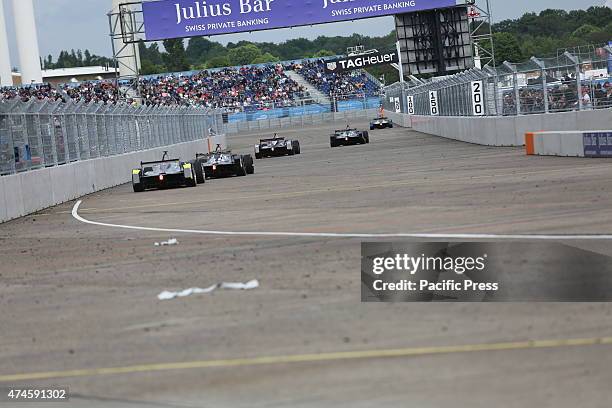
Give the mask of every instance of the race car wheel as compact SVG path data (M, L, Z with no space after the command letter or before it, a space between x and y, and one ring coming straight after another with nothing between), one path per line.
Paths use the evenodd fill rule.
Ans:
M196 162L193 166L195 172L197 183L203 184L204 183L206 178L205 173L203 166L201 162Z
M301 147L299 141L295 141L294 144L294 151L296 155L302 154L301 153Z
M262 159L262 157L260 153L255 153L255 159Z
M250 155L245 155L241 157L247 174L254 174L254 164L253 157Z
M369 134L368 132L364 132L364 135L365 143L368 144L370 143Z
M336 142L332 139L330 141L331 148L337 147L338 146Z
M240 161L237 165L236 172L236 176L242 177L247 175L247 171L245 167L245 164L242 158L241 159Z
M196 187L197 185L197 181L195 177L194 178L188 179L186 181L186 186L189 187Z
M133 184L133 191L136 193L143 192L145 190L143 184L141 183L137 183L139 184Z

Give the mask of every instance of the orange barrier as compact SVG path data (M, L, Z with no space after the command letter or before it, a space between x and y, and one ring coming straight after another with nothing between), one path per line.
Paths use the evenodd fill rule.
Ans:
M529 155L535 155L535 151L534 140L535 134L531 132L529 132L525 134L525 138L526 154Z

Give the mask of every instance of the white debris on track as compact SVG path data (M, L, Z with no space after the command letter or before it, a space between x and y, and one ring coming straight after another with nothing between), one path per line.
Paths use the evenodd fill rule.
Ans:
M251 290L259 287L259 282L256 280L252 280L246 283L237 283L225 282L214 285L207 288L192 288L177 292L164 291L158 295L158 300L171 300L176 298L185 297L197 294L208 294L213 292L218 289L233 290Z
M167 241L159 242L155 242L154 246L171 246L178 245L179 243L179 242L176 238L172 238Z

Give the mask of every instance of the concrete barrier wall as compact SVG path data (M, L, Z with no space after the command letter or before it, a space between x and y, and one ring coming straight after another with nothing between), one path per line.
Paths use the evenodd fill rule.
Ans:
M387 113L399 126L410 127L419 132L482 145L497 146L523 146L525 142L525 134L529 132L550 131L594 131L611 128L612 122L612 109L584 111L499 117L456 117L410 116L405 114Z
M412 127L410 116L405 114L398 113L387 111L385 111L385 116L386 116L393 121L395 125L408 128Z
M525 146L527 155L557 156L566 157L577 157L608 158L612 158L612 130L605 131L563 131L541 132L529 132L525 134Z
M0 223L23 216L102 190L130 182L133 168L137 168L141 161L149 161L161 159L163 152L167 150L172 158L180 158L186 161L192 160L197 152L204 152L208 150L207 139L114 156L89 160L48 168L0 177Z

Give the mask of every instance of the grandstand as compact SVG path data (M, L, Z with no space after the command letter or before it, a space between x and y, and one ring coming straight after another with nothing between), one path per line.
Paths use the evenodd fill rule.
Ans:
M354 99L377 98L381 87L363 72L355 76L343 74L325 74L322 63L305 60L298 62L234 67L183 73L168 73L151 76L142 77L139 82L142 103L147 106L196 106L224 110L229 113L248 113L290 108L316 104L306 88L287 75L286 71L290 70L310 84L335 101L349 101ZM0 99L20 99L25 102L32 100L77 101L113 104L118 102L118 90L114 81L93 81L89 82L63 84L54 86L48 84L19 87L6 87L0 89ZM330 106L319 106L315 111L332 110ZM334 110L343 109L343 105L336 105ZM379 103L372 100L371 105L375 106Z
M357 72L357 74L351 73L326 73L322 61L310 61L300 64L296 64L293 68L301 75L314 85L324 94L336 99L343 100L349 99L353 95L360 95L368 97L374 97L379 95L380 89L380 85L375 83L364 71Z

